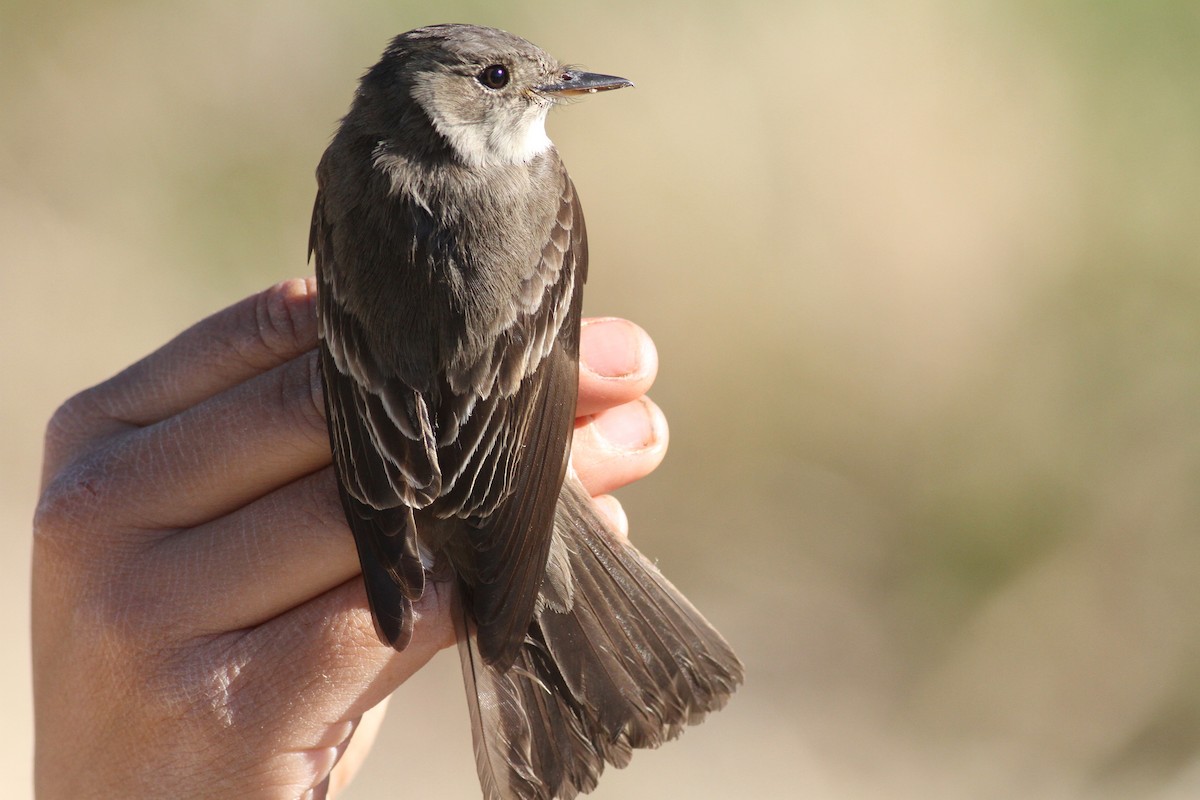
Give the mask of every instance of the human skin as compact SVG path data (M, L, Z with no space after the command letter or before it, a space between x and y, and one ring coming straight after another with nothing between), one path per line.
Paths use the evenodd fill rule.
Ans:
M54 415L47 430L41 496L34 524L32 620L36 730L36 786L39 797L323 797L348 783L372 742L388 695L454 639L449 585L434 583L417 605L413 643L400 654L377 640L332 470L316 352L315 286L310 279L279 284L205 319L113 378L68 400ZM584 321L573 467L619 531L628 528L619 504L606 493L653 471L666 452L667 430L663 414L645 396L658 366L650 337L629 321L603 318Z

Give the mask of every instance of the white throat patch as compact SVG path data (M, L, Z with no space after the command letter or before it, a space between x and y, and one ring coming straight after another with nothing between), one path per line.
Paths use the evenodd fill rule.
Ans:
M458 155L471 167L523 164L550 148L552 144L545 131L545 120L549 108L544 108L516 119L503 119L466 123L449 123L435 117L433 121L436 129L445 137Z

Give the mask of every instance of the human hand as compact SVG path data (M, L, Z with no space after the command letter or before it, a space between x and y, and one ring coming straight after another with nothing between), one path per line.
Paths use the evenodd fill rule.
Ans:
M33 629L37 791L40 797L319 797L349 780L369 746L387 695L454 639L446 585L433 585L418 603L413 643L401 654L377 642L332 470L316 354L315 286L299 279L274 287L205 319L142 361L62 405L47 432L42 494L34 524ZM577 426L571 463L619 531L627 528L619 504L604 493L650 473L665 454L667 439L664 416L645 396L658 366L652 343L642 330L620 319L584 322Z

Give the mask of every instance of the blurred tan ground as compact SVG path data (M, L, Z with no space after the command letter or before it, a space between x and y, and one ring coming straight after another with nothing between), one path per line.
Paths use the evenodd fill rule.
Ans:
M749 666L749 682L725 713L603 781L596 798L1182 798L1200 796L1200 95L1200 11L1195 3L864 2L508 4L358 3L8 3L0 7L0 365L7 454L0 464L0 609L9 655L0 665L0 768L9 798L27 793L31 749L27 619L28 522L36 494L41 428L58 401L135 359L196 318L281 278L303 274L313 168L355 85L391 34L432 21L470 20L518 31L568 60L633 78L639 88L557 111L550 127L586 202L593 253L590 311L634 317L656 336L664 363L655 396L672 419L672 455L658 474L624 494L636 539L737 645ZM456 660L443 657L396 697L388 730L351 797L477 797Z

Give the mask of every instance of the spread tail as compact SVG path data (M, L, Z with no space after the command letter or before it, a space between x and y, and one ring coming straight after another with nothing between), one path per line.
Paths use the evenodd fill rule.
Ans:
M636 748L656 747L723 706L743 679L743 666L721 635L640 553L608 529L576 477L568 475L556 511L555 534L546 575L529 632L512 668L502 672L486 664L477 647L474 622L464 610L459 610L459 648L471 715L478 771L486 800L568 800L594 789L606 762L623 768Z

